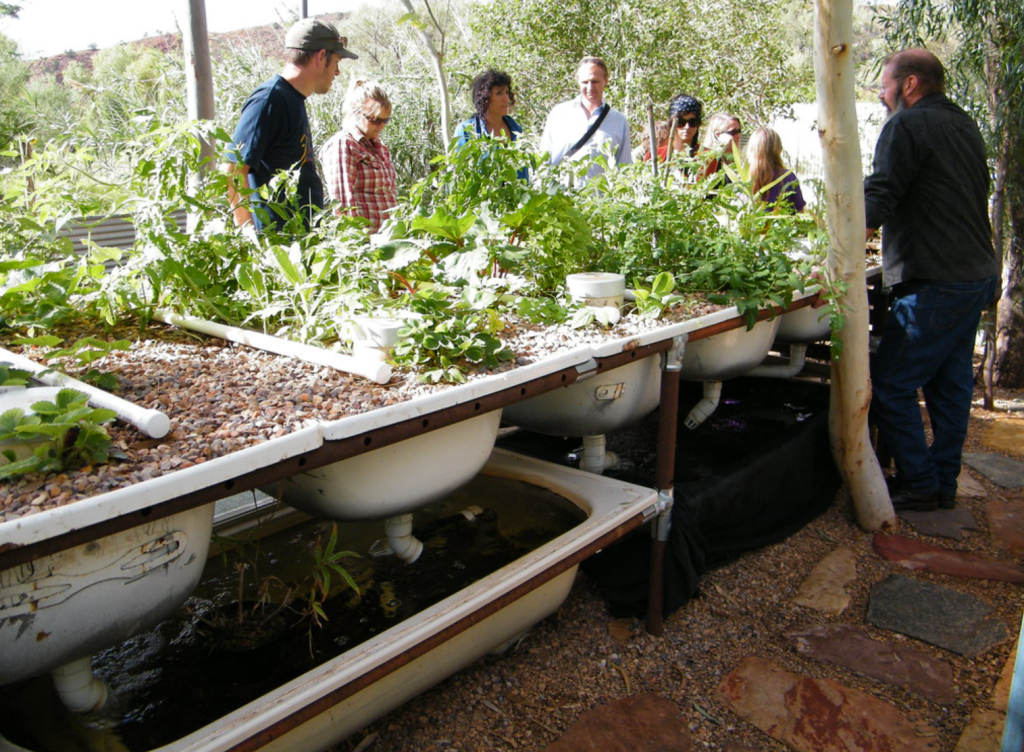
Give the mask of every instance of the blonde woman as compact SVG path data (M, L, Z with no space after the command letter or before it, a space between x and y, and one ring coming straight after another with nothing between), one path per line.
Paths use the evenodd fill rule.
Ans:
M799 183L794 173L786 168L782 160L782 144L779 135L772 129L765 127L759 127L752 134L746 147L746 157L751 178L751 189L757 200L763 201L768 205L799 212L804 210L806 204L801 191Z
M739 119L729 114L720 112L712 115L708 120L705 138L702 146L704 150L715 156L709 162L705 174L713 174L718 172L723 164L729 163L733 160L734 149L738 149L742 133L742 127Z
M337 212L347 211L368 221L370 233L378 231L396 203L397 179L387 146L381 141L380 136L392 116L392 105L386 93L380 85L373 81L353 80L343 105L344 120L342 129L324 144L320 156L329 197L342 205Z

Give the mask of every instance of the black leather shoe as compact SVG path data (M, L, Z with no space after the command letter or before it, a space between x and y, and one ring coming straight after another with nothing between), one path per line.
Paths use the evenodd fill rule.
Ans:
M904 488L891 495L892 504L895 511L935 511L938 507L939 493L937 489L925 492L914 491L908 488Z
M957 489L942 489L940 488L937 494L937 504L940 509L953 509L956 505Z

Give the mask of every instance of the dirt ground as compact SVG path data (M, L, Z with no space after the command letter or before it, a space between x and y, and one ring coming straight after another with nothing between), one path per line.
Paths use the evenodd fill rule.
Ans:
M480 660L337 746L333 752L425 752L429 750L542 750L561 737L582 712L635 693L655 692L678 705L680 722L689 727L693 750L753 749L768 752L789 749L735 715L717 693L720 680L746 656L765 657L802 676L828 677L876 696L937 729L940 752L953 752L973 710L993 706L993 690L1016 642L1024 601L1022 585L1001 582L959 579L915 571L913 577L968 593L989 603L1014 638L972 659L864 623L870 587L893 573L909 571L878 557L872 550L872 535L856 527L848 500L841 489L830 509L784 541L752 552L703 576L699 595L667 618L663 636L649 636L640 620L613 620L594 583L581 573L561 610L536 626L506 655ZM874 638L911 645L951 664L956 701L947 707L935 704L917 695L798 654L783 635L788 629L822 623L845 623L864 628ZM791 603L792 597L813 566L840 545L856 552L857 579L850 588L851 604L840 616L826 615ZM957 500L972 512L980 530L967 532L962 541L928 537L929 542L1001 561L1018 561L990 542L986 504L995 499L1024 502L1024 491L999 487L972 470L972 477L985 488L985 496ZM1024 413L974 408L966 451L1000 451L985 443L995 424L1024 431ZM914 539L923 537L902 520L896 532ZM997 399L1021 398L1021 394L1001 393Z

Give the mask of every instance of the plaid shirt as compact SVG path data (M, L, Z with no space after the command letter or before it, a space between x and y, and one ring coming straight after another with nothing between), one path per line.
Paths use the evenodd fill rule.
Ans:
M391 162L389 150L379 138L371 142L360 132L353 130L343 130L333 136L323 147L320 154L325 176L325 186L330 197L356 216L364 217L369 221L371 233L378 231L396 203L396 173Z

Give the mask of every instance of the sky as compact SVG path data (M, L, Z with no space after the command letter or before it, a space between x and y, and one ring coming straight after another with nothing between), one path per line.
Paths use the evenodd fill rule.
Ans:
M68 50L84 50L94 44L102 48L163 33L173 33L186 23L187 0L54 0L6 0L22 7L16 19L3 18L0 22L0 32L16 41L24 59L28 60L62 53ZM296 18L301 8L301 0L206 0L207 25L210 32L222 32ZM360 0L307 0L307 13L311 16L325 13L351 10L363 4Z

